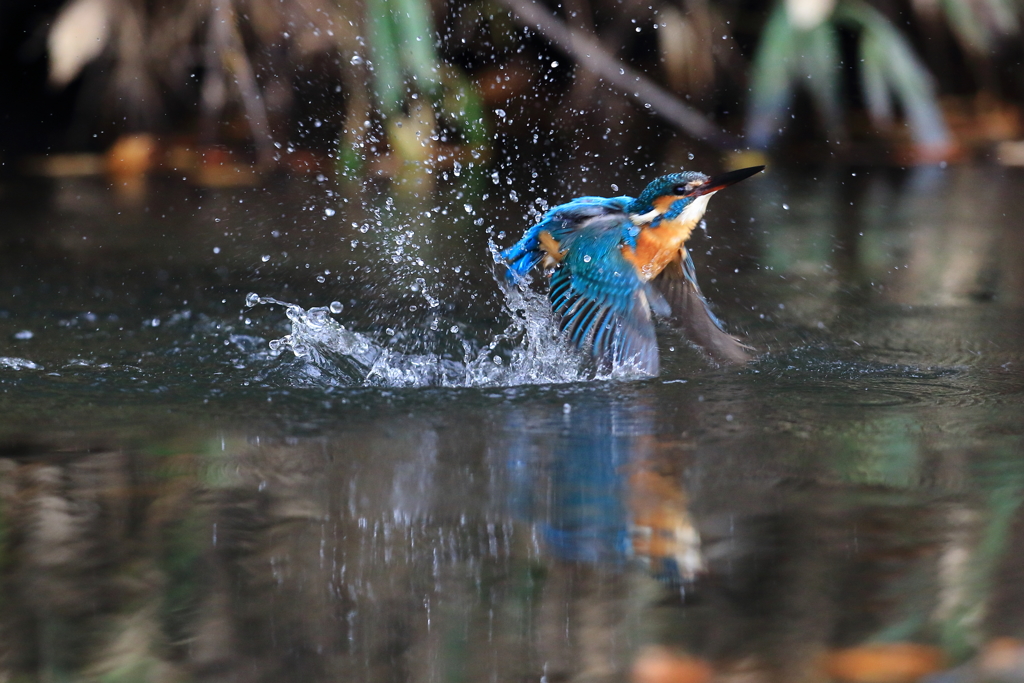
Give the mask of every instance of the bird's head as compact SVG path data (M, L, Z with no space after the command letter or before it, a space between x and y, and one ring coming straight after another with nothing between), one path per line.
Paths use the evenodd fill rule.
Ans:
M628 205L627 211L635 224L656 224L663 220L673 220L682 217L684 222L694 224L702 218L709 200L714 193L761 171L765 166L756 166L720 174L712 177L693 171L686 171L658 177L649 184L641 194Z

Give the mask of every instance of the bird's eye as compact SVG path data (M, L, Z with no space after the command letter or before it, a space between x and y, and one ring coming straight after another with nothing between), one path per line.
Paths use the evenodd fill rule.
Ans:
M689 189L687 185L680 184L673 187L673 195L681 195L686 193Z

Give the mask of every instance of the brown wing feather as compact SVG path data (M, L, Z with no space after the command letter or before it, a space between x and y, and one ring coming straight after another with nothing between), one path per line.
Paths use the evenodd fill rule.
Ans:
M718 364L743 364L750 360L752 349L721 329L702 295L693 275L688 278L684 271L685 251L681 250L678 255L651 283L665 299L671 310L670 322L682 331L689 341L698 346Z

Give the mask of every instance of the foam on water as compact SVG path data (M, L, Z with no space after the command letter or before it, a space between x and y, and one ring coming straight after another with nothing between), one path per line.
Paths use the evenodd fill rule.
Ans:
M614 368L608 375L597 376L584 354L567 344L559 331L546 298L536 292L510 287L505 290L505 305L512 320L503 332L483 341L462 337L463 359L454 361L433 353L401 353L376 343L369 335L348 329L332 317L330 307L314 307L307 310L297 305L252 293L246 296L246 306L269 305L283 306L291 325L291 333L269 343L274 354L290 351L308 365L307 378L311 376L326 384L400 387L419 386L473 387L560 383L606 378L628 378L638 376L634 369L627 367Z

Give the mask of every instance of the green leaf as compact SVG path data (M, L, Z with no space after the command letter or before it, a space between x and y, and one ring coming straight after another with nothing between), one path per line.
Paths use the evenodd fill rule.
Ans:
M869 114L872 119L876 124L887 125L891 123L893 117L892 102L885 73L886 67L886 53L873 34L864 34L860 42L860 52L861 62L860 67L861 85Z
M795 28L790 21L784 5L780 2L773 11L766 26L754 60L751 78L751 98L747 124L748 139L752 147L765 148L786 122L794 90L798 87L806 87L831 137L841 134L842 122L838 75L841 64L837 39L832 22L826 21L807 31Z
M796 42L795 31L789 22L784 4L778 3L770 16L763 33L754 58L751 75L751 95L746 127L748 140L753 148L766 148L781 126L784 114L791 104L795 53L793 49Z
M394 25L394 36L398 41L397 45L404 69L415 78L417 89L436 99L440 94L441 81L438 71L439 60L434 45L434 33L430 16L430 8L425 0L390 0L391 15Z
M841 60L837 37L832 22L825 21L809 31L796 34L800 37L802 74L805 78L807 87L831 139L842 134L842 119L838 76L841 65Z
M366 0L366 20L372 58L375 95L383 113L388 116L393 116L401 110L405 97L405 87L391 13L390 3L386 0Z
M950 143L950 135L937 103L933 78L924 65L917 57L907 39L878 11L859 0L844 0L835 14L837 21L845 21L859 27L862 33L861 40L872 41L871 49L878 52L872 57L880 68L889 87L903 109L912 137L917 144L928 146L944 146Z

